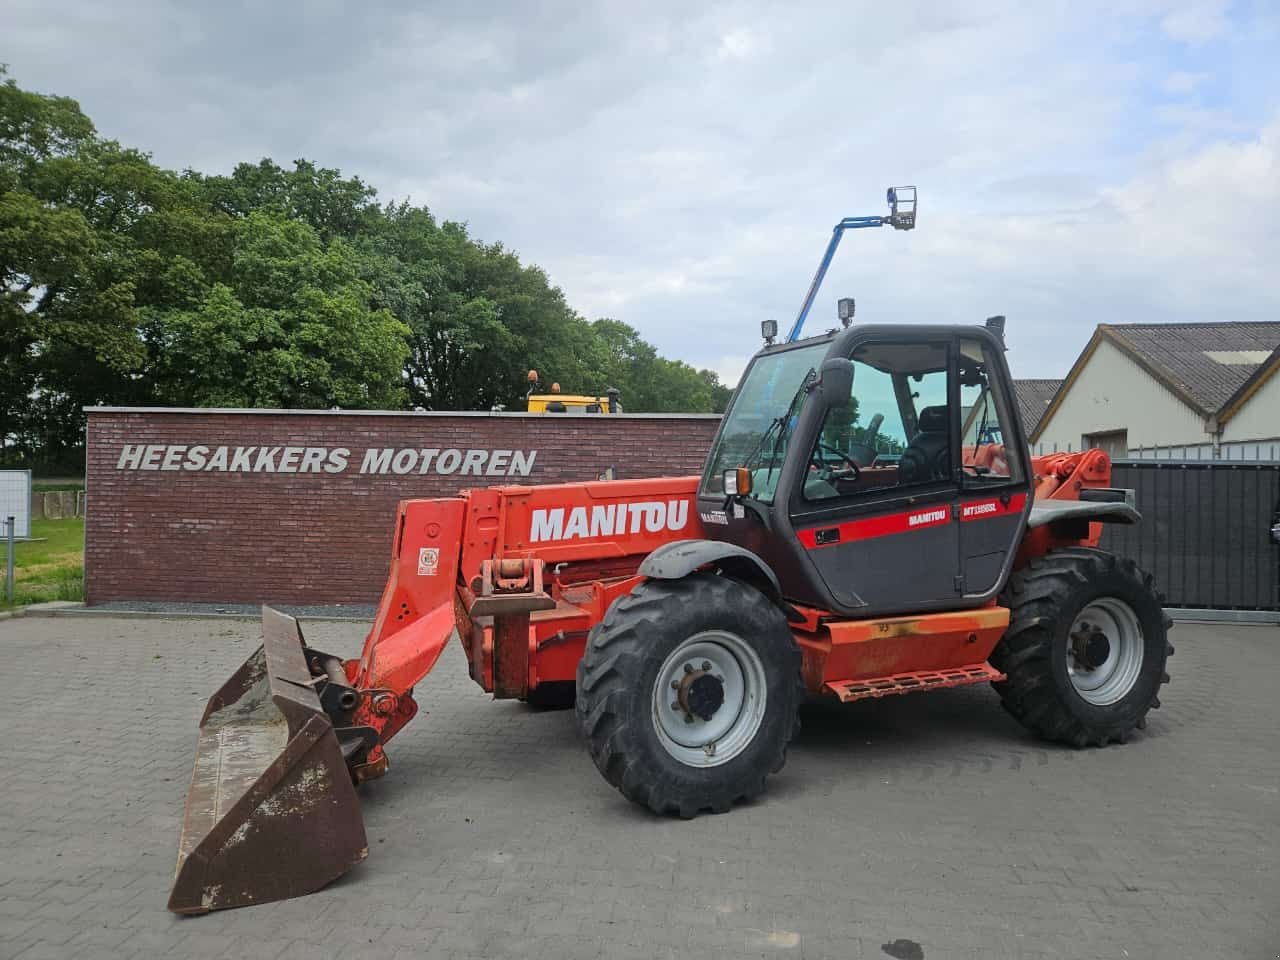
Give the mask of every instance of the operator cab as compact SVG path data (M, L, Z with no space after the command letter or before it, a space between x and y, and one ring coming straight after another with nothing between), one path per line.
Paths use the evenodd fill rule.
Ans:
M699 509L708 538L733 542L758 554L777 575L787 600L851 615L882 615L983 604L992 598L1010 565L1030 507L1030 481L1021 426L1017 420L1001 341L985 328L953 326L856 326L827 335L765 348L751 362L723 420L699 487Z

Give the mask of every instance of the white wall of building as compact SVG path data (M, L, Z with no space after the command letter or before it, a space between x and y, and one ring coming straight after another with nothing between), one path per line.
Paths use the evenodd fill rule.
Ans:
M1270 441L1280 442L1280 373L1275 373L1257 390L1251 395L1245 405L1223 425L1223 442Z
M1202 415L1185 404L1121 350L1103 338L1062 398L1061 402L1044 425L1036 449L1080 450L1084 435L1114 430L1127 430L1129 448L1193 445L1209 442Z

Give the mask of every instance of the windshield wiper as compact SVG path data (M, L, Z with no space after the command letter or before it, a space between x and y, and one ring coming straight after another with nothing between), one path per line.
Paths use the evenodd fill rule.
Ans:
M752 466L755 459L773 435L774 431L780 427L784 421L784 417L775 417L769 424L756 443L744 457L742 461L742 466L748 468Z
M778 455L790 431L793 420L793 415L803 395L808 392L816 378L816 370L811 367L803 378L801 383L792 397L784 414L773 423L777 425L777 433L770 452L768 472L766 476L766 483L772 478L772 474L777 464Z
M785 412L771 421L756 443L743 458L741 465L750 469L758 455L773 436L775 432L784 426L788 421L799 399L808 387L810 380L816 373L815 369L811 367L792 397ZM776 452L777 443L771 451L771 456Z

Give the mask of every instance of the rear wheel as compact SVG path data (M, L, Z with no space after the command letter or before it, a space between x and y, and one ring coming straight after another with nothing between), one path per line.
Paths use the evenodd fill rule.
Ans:
M1158 690L1168 679L1165 663L1174 650L1166 638L1170 622L1149 577L1132 562L1095 549L1076 548L1052 552L1014 575L1001 598L1011 612L1010 626L990 658L993 665L1008 677L995 685L1007 710L1027 727L1045 738L1082 747L1124 741L1135 727L1143 727L1149 709L1160 706Z
M592 629L577 675L577 718L595 764L607 780L630 799L656 812L691 817L705 810L724 813L736 800L752 798L763 791L766 776L782 768L787 745L798 728L798 707L803 694L799 652L782 612L756 589L728 578L706 574L675 581L647 581L613 604L603 620Z

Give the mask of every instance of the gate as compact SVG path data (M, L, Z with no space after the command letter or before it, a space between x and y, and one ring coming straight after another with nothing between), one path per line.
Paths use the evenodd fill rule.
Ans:
M1130 558L1155 576L1157 586L1166 596L1166 607L1248 611L1280 611L1280 547L1273 538L1272 528L1280 519L1280 462L1121 460L1113 462L1113 486L1134 489L1143 520L1137 526L1105 525L1101 547Z

